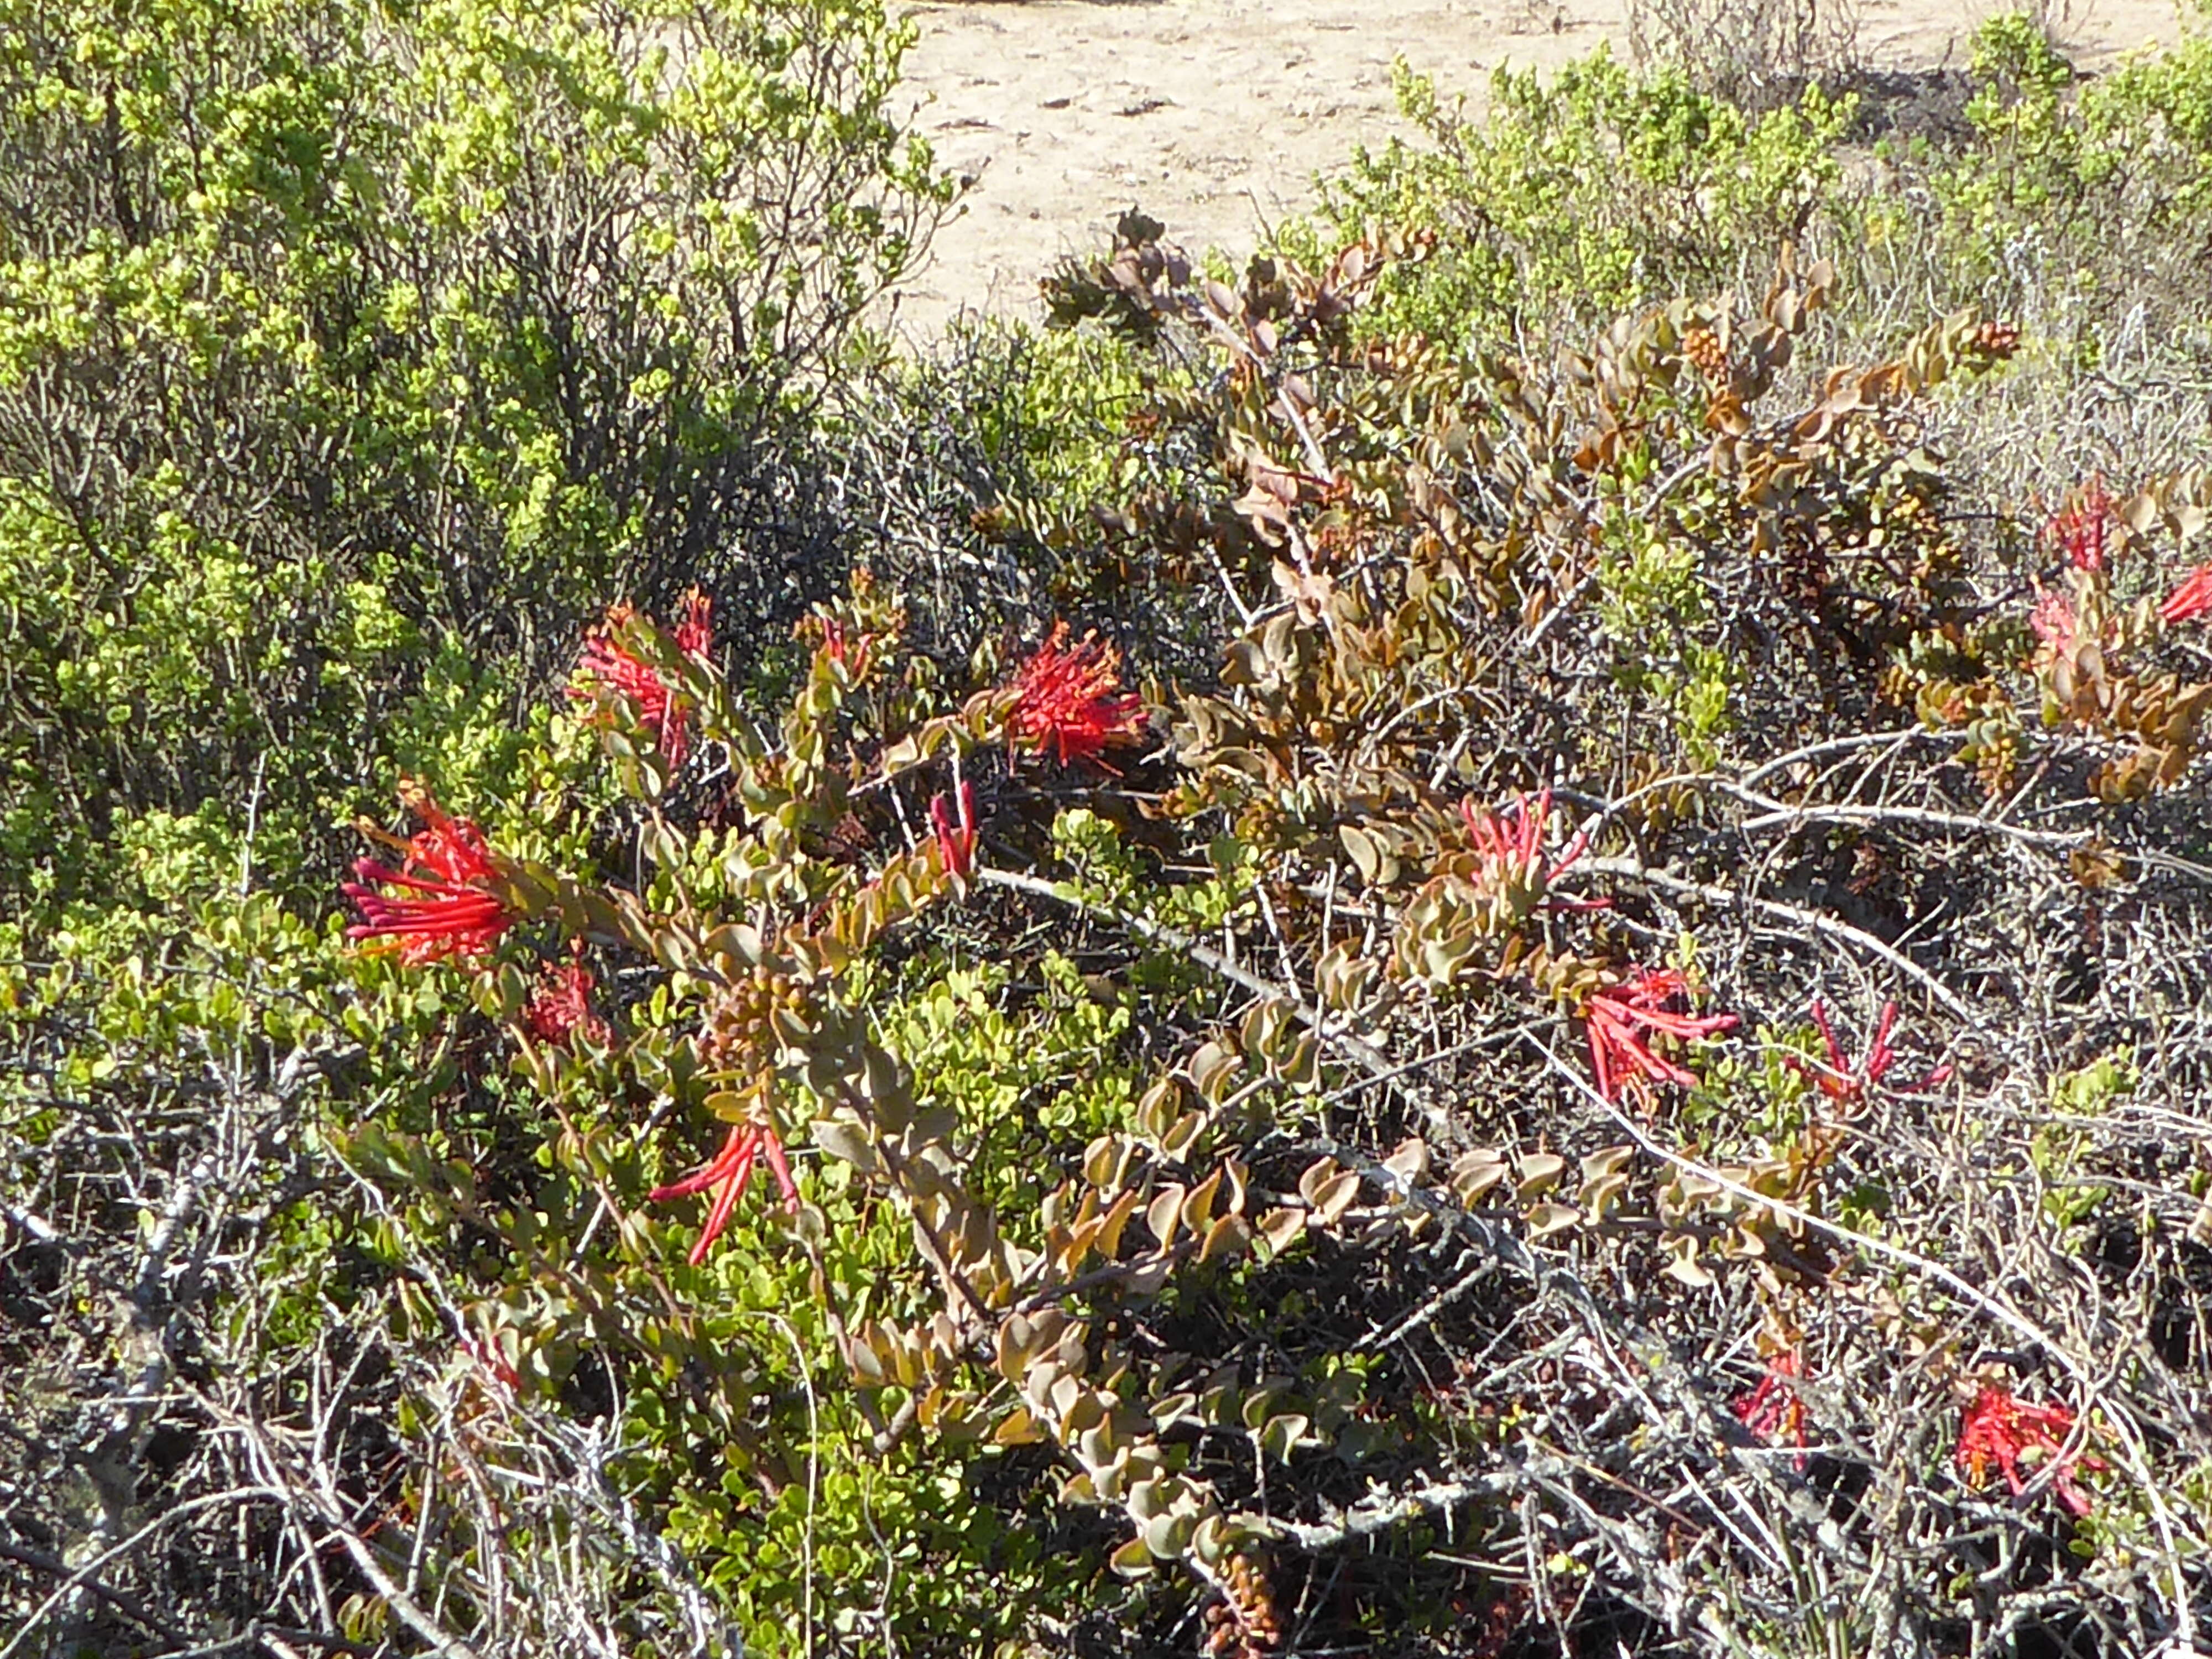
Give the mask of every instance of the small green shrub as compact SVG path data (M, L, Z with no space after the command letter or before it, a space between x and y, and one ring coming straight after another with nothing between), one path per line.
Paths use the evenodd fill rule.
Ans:
M1993 16L1977 30L1970 72L1977 87L1965 112L1975 137L1970 144L1904 159L1908 176L1923 179L1937 206L1932 252L1950 294L1973 293L2012 307L2033 296L2055 315L2071 310L2075 331L2086 343L2134 304L2145 301L2185 328L2202 325L2194 296L2201 292L2212 185L2212 37L2192 32L2169 50L2132 57L2110 73L2085 82L2033 19L2019 13Z
M1665 295L1730 283L1799 228L1840 172L1836 146L1854 119L1856 100L1808 87L1796 102L1759 116L1692 88L1679 70L1668 68L1643 81L1602 49L1551 76L1500 70L1492 80L1490 108L1479 121L1445 104L1433 83L1399 64L1395 77L1401 108L1428 137L1425 149L1395 141L1381 153L1358 152L1347 172L1327 180L1318 221L1285 231L1286 246L1305 253L1355 240L1372 223L1437 237L1436 251L1425 264L1394 275L1366 326L1385 334L1404 328L1453 345L1510 337L1516 321L1557 317L1576 326Z
M448 639L470 659L486 726L570 649L576 622L611 593L671 594L680 576L744 596L777 586L775 548L744 548L775 490L788 424L822 398L860 309L915 256L945 189L887 112L906 32L869 0L734 0L706 7L449 0L390 9L346 1L117 8L12 0L0 9L0 584L13 596L0 643L10 663L0 761L0 890L19 903L98 891L118 875L98 849L132 815L219 811L239 843L249 825L296 855L309 830L358 809Z

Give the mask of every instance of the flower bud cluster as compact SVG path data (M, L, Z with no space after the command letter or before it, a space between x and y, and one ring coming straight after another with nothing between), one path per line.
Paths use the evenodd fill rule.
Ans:
M763 963L724 986L708 1005L694 1042L702 1071L708 1075L764 1073L773 1066L775 1054L784 1040L782 1028L794 1030L804 1023L809 994L801 980Z

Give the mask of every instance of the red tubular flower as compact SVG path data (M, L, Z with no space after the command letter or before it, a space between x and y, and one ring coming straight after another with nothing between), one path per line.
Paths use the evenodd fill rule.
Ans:
M2160 613L2163 621L2170 625L2212 614L2212 563L2206 563L2188 573L2161 605Z
M690 658L704 662L712 647L712 600L695 587L688 590L684 597L685 617L673 630L673 637L679 650Z
M1786 1064L1813 1082L1829 1098L1843 1104L1855 1103L1881 1082L1898 1058L1887 1042L1899 1012L1894 1000L1886 1000L1880 1012L1877 1026L1863 1066L1854 1067L1839 1043L1823 1002L1816 997L1811 1004L1811 1016L1826 1047L1828 1059L1825 1065L1795 1055L1785 1056ZM1952 1075L1953 1067L1940 1064L1904 1093L1918 1093L1940 1085Z
M1985 1384L1964 1415L1955 1454L1956 1464L1977 1486L1984 1483L1992 1465L2002 1474L2012 1494L2019 1495L2027 1485L2019 1468L2023 1458L2059 1456L2077 1421L2075 1411L2064 1406L2022 1403L2008 1389ZM2071 1478L2075 1468L2101 1473L2107 1466L2095 1455L2079 1453L2061 1456L2054 1473L2051 1489L2063 1506L2076 1517L2087 1515L2092 1501Z
M487 953L517 918L487 887L499 872L484 837L473 821L447 816L422 787L409 781L402 787L402 797L426 827L404 842L364 824L364 831L402 854L398 870L365 857L353 865L356 880L342 885L364 920L347 930L349 939L369 942L368 949L395 951L404 964L415 967L454 955Z
M1794 1351L1774 1355L1767 1373L1753 1390L1731 1403L1731 1411L1749 1431L1770 1444L1780 1439L1802 1449L1794 1462L1801 1473L1809 1461L1802 1452L1809 1446L1806 1408L1794 1385L1805 1376L1802 1356Z
M1546 882L1557 877L1577 859L1584 849L1584 838L1578 835L1547 871L1541 857L1542 834L1551 810L1552 791L1547 787L1540 791L1533 801L1524 793L1517 793L1510 816L1477 807L1470 799L1461 801L1461 811L1473 843L1485 860L1527 872Z
M1533 908L1539 899L1556 908L1596 909L1609 908L1610 900L1569 901L1549 897L1548 890L1587 850L1587 836L1578 831L1554 860L1546 862L1542 848L1543 832L1551 815L1552 791L1547 787L1533 798L1518 793L1509 814L1477 807L1471 799L1463 799L1459 806L1472 843L1481 860L1476 877L1477 884L1487 890L1525 897L1524 909Z
M1687 994L1685 977L1680 971L1633 969L1626 983L1592 994L1583 1012L1597 1089L1608 1101L1618 1102L1624 1091L1648 1108L1652 1081L1668 1081L1689 1088L1698 1080L1691 1072L1653 1052L1647 1040L1651 1034L1662 1032L1685 1040L1707 1037L1734 1029L1739 1021L1734 1013L1694 1016L1672 1011L1666 1005Z
M945 872L957 878L963 878L971 872L976 836L973 785L963 779L957 788L958 817L955 823L944 794L937 794L931 802L930 815L936 842Z
M823 638L821 652L830 659L843 665L852 678L858 679L866 673L874 638L867 633L848 630L842 621L835 617L823 617L821 623Z
M1049 637L1018 672L1008 718L1010 739L1016 746L1030 745L1054 756L1063 767L1078 758L1105 764L1100 757L1106 748L1140 743L1146 719L1141 698L1121 690L1119 650L1091 632L1071 649L1066 644L1068 629L1065 621L1056 623Z
M2116 520L2115 503L2106 489L2101 472L2094 475L2087 485L2070 494L2069 503L2047 519L2042 532L2045 544L2075 568L2087 571L2101 571L2106 566L2110 532Z
M757 1159L764 1156L776 1178L787 1212L796 1214L802 1204L781 1142L773 1130L757 1124L732 1125L721 1149L714 1160L688 1177L653 1189L648 1197L652 1202L669 1201L716 1188L716 1194L705 1224L687 1259L693 1267L702 1262L748 1186Z
M563 963L546 963L541 969L538 987L524 1012L524 1023L536 1037L549 1043L566 1042L579 1029L592 1041L604 1045L611 1041L611 1030L606 1021L590 1010L590 997L594 987L594 977L580 959Z
M620 644L615 635L637 615L632 606L617 605L609 607L603 629L587 635L577 665L578 682L568 686L570 698L588 702L606 692L626 698L637 707L640 724L653 736L658 750L672 769L680 768L688 753L690 706L672 690L659 672ZM677 647L687 656L703 662L712 647L711 601L695 589L685 595L686 618L672 631Z

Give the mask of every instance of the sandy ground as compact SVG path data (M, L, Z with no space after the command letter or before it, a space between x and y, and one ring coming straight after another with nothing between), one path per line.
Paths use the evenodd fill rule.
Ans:
M1396 56L1478 107L1491 71L1500 65L1547 68L1589 52L1603 38L1626 51L1626 0L969 0L914 7L921 37L906 65L915 125L955 175L969 180L959 216L939 233L929 264L896 295L896 327L926 340L962 308L1036 314L1036 278L1060 254L1101 246L1117 213L1139 204L1188 247L1249 248L1262 225L1310 204L1315 173L1342 165L1354 146L1413 134L1395 112L1389 76ZM1964 65L1970 31L1996 5L1986 0L1860 0L1858 43L1862 60L1884 70ZM2179 33L2174 0L2077 0L2053 20L2080 64L2094 70L2126 51Z

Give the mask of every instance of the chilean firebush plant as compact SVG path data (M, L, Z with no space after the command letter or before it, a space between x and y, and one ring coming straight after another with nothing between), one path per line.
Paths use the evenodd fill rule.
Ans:
M2211 902L2212 480L2179 330L2148 370L2058 304L1983 258L2015 215L2061 246L2095 180L2036 196L1996 122L2075 155L2124 107L2188 141L2189 54L2078 94L2037 58L1985 58L1972 131L1888 228L1942 278L1873 295L1839 95L1758 115L1601 59L1352 177L1328 214L1247 263L1193 258L1140 213L1048 281L1056 335L979 329L936 362L885 368L844 331L927 227L939 187L884 117L902 34L861 6L58 9L7 13L0 264L0 557L10 561L5 951L0 961L0 1652L708 1655L2170 1651L2206 1627ZM796 453L836 469L837 533L808 539Z

